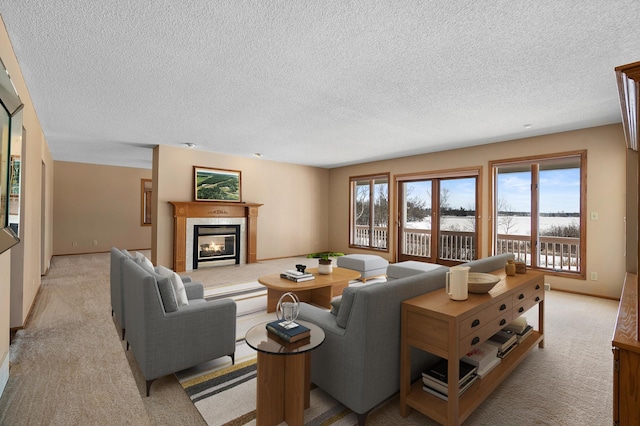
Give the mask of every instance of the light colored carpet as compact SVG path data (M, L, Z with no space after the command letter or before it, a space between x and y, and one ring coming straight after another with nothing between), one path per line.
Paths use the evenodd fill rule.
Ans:
M267 298L265 287L255 281L248 283L209 287L204 296L209 299L228 297L233 298L237 305L237 315L235 365L231 365L231 360L226 356L177 373L176 376L206 421L211 426L220 426L230 424L237 425L248 424L255 419L257 382L256 377L256 351L247 345L244 337L249 329L257 324L262 324L276 319L276 313L266 313ZM311 408L305 411L305 423L339 426L357 423L356 415L320 389L314 387L311 392ZM367 281L367 285L386 280L385 278L376 278ZM359 286L366 285L355 279L350 285Z
M4 393L0 399L0 425L62 425L117 424L153 425L176 424L202 425L206 424L174 376L167 376L154 382L150 398L145 397L145 383L134 360L119 338L110 315L109 278L109 254L98 254L55 257L34 306L32 318L24 330L19 331L10 349L10 378ZM535 349L514 372L469 418L465 425L586 425L609 425L612 417L612 366L611 339L618 303L613 301L552 291L546 294L546 349ZM275 261L270 271L267 263L195 271L189 274L196 280L214 284L214 277L243 275L236 283L254 281L258 276L288 268L298 260L291 259L284 262ZM397 396L370 415L368 425L431 425L430 420L415 411L406 419L399 416ZM245 268L255 268L250 277L244 277ZM224 278L221 283L235 282L230 278Z

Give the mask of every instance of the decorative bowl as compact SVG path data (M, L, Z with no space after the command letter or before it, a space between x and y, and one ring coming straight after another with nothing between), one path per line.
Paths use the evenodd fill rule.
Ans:
M499 281L500 283L501 278L495 275L486 273L478 273L470 272L468 275L468 292L473 293L480 294L489 292Z

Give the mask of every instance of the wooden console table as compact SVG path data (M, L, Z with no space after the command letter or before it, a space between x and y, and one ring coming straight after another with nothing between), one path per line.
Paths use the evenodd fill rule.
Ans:
M443 288L405 301L402 306L400 412L403 417L409 416L412 407L443 425L460 425L481 403L513 370L536 345L543 348L544 310L544 273L529 270L526 274L506 277L504 271L493 272L503 279L487 294L470 294L466 301L451 301ZM486 376L478 380L460 397L458 393L458 382L450 379L447 402L422 390L422 379L411 384L411 348L414 347L454 362L448 362L448 377L459 377L459 359L476 345L482 343L510 322L537 304L539 311L538 329L525 339Z

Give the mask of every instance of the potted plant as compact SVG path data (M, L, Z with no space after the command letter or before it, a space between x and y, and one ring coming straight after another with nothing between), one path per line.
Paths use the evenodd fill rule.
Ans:
M307 255L307 258L315 258L319 259L318 273L323 274L332 274L332 257L344 256L344 253L336 252L317 252L319 253L314 253Z

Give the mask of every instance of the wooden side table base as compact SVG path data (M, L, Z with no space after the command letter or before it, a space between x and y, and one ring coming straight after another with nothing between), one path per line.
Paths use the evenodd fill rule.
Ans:
M304 410L310 406L310 370L309 366L310 354L306 353L285 356L281 355L258 352L256 424L260 426L265 425L276 425L284 421L291 426L304 425Z

